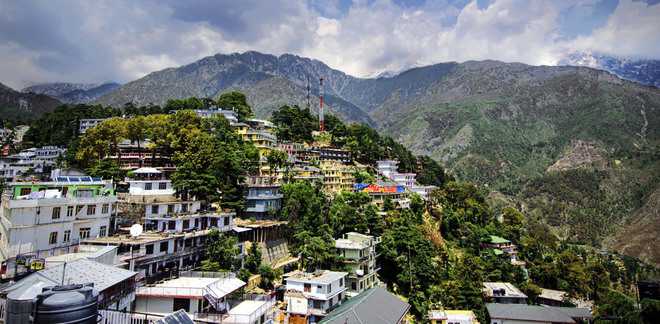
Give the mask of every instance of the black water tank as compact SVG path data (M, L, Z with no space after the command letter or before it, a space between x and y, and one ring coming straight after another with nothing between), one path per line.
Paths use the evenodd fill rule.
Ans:
M81 285L72 285L58 286L50 288L44 288L43 293L37 296L35 320L34 324L53 324L70 323L91 324L96 323L98 310L98 293L93 289L93 285Z

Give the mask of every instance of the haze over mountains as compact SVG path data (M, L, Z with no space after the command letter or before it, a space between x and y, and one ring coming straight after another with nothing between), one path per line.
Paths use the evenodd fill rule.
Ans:
M75 83L56 82L52 83L36 84L22 89L22 92L27 93L44 94L57 99L65 103L87 103L95 100L108 93L113 91L121 86L120 84L114 82L98 83Z
M158 71L124 85L98 98L95 103L120 107L129 102L140 105L165 103L168 99L194 96L213 98L226 91L237 90L245 92L258 117L266 117L276 108L285 104L306 105L307 85L311 87L311 107L317 111L318 79L323 76L325 97L331 112L347 120L367 123L398 140L418 154L427 154L444 163L458 178L483 184L494 192L493 203L517 203L531 216L555 225L558 235L594 245L604 244L660 265L660 254L653 252L660 229L645 227L642 231L639 224L660 223L652 201L660 190L660 89L625 80L607 72L586 67L562 66L539 66L491 61L450 62L415 68L377 78L357 78L331 68L319 61L288 54L277 56L253 52L240 54L214 55L184 66ZM629 61L615 64L602 63L597 67L617 69L615 73L631 79L639 75L646 84L657 84L657 74L647 68L655 66L653 62L639 64ZM571 65L591 61L574 56ZM636 235L635 246L624 238L630 235Z

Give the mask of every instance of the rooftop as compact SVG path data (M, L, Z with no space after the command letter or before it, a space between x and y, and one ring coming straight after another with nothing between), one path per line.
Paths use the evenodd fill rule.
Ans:
M510 283L506 282L483 282L483 292L489 297L503 297L524 298L528 296L523 293L516 287ZM495 296L493 294L494 291L498 291L500 290L504 290L504 294Z
M483 242L487 242L493 244L502 244L511 243L510 241L504 238L498 236L492 235L491 235Z
M136 272L131 271L89 260L84 259L80 259L75 261L45 269L32 274L22 279L15 284L3 290L4 293L8 293L13 299L31 299L42 292L42 288L63 284L78 284L93 283L96 290L102 291L136 275Z
M362 324L363 323L399 323L408 311L411 306L399 298L395 295L380 287L376 287L365 291L354 297L346 301L322 319L320 323Z
M349 239L341 238L342 239L337 239L335 242L335 247L339 249L364 249L370 246L369 245L368 243L364 241L353 241Z
M343 272L339 272L326 270L322 270L317 272L305 272L298 270L284 274L284 278L295 280L295 281L328 284L341 278L345 277L349 273Z
M530 305L520 304L503 304L489 303L486 304L487 310L491 319L505 319L523 321L531 321L559 323L576 323L569 315L561 311L556 307L550 307Z
M181 277L174 279L168 280L162 283L152 286L138 288L136 294L142 296L175 297L183 297L202 298L206 293L210 293L219 299L243 287L246 283L239 279L237 279L233 273L229 273L224 277L205 277L201 276L189 277Z

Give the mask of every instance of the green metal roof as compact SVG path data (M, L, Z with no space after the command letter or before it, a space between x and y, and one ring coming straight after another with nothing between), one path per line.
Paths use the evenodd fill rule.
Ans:
M489 238L488 242L494 244L499 244L510 243L510 241L501 237L493 235L490 235Z
M346 324L381 323L385 324L390 323L394 324L399 322L408 311L410 305L400 299L395 295L380 287L374 287L359 294L349 299L328 314L320 323L331 324L329 323Z

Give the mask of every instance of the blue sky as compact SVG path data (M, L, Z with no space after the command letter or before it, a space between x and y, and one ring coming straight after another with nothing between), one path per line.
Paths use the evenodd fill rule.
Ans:
M108 0L90 1L76 0L38 1L0 0L0 82L16 88L37 82L65 81L74 82L129 81L161 69L190 63L208 55L254 50L275 54L291 53L318 59L333 67L356 76L370 76L381 72L440 62L492 59L531 64L555 64L566 54L575 51L590 51L613 55L660 59L660 0L413 0L247 0L239 1L217 0Z

